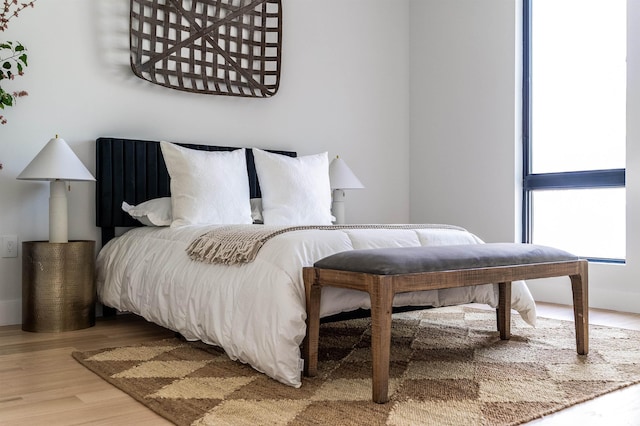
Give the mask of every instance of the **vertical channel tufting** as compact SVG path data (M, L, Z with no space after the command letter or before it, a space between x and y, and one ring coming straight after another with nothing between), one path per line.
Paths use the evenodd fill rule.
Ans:
M121 210L122 201L135 205L154 198L170 196L170 180L159 143L154 141L108 138L97 138L96 143L96 225L102 228L102 245L115 235L115 227L131 227L141 225ZM247 166L251 198L261 197L252 151L247 149ZM231 151L239 148L190 144L178 144L193 149L211 151ZM296 157L296 152L269 150L271 152Z

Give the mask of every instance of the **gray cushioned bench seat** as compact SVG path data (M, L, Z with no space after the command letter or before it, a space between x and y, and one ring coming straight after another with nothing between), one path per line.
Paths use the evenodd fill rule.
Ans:
M505 243L491 243L487 244L472 244L441 246L428 246L356 250L341 252L327 257L316 262L313 266L318 268L386 275L442 271L502 266L578 260L577 256L562 250L551 247L527 244Z
M307 311L307 332L303 346L303 354L305 361L304 373L310 377L317 373L317 355L319 334L321 289L324 285L368 292L371 298L372 350L373 365L372 378L372 399L380 404L388 401L389 364L393 299L396 293L442 289L496 283L498 287L497 327L502 340L510 339L511 282L517 280L569 276L572 285L577 353L588 354L588 262L566 251L546 246L512 243L491 243L448 246L433 246L355 250L338 253L317 261L314 266L303 268Z

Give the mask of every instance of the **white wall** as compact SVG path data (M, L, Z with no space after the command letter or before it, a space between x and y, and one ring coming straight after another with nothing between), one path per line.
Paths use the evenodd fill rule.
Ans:
M410 216L412 222L448 222L462 225L487 241L520 241L521 136L520 121L520 41L521 1L503 0L411 0L411 103L411 143ZM640 152L640 50L640 2L628 1L628 104L626 185L627 191L627 265L590 264L590 306L640 313L640 238ZM554 280L529 281L529 286L536 300L564 303L571 303L570 285Z
M409 220L409 5L407 1L376 0L283 0L283 47L280 91L271 99L247 99L186 93L155 86L135 77L129 69L128 42L129 0L58 0L38 2L14 21L0 39L21 41L29 50L29 65L25 75L3 88L28 90L30 96L20 99L17 106L3 111L10 123L0 127L0 161L5 167L0 173L0 234L17 234L20 241L48 239L48 184L14 179L56 132L65 139L91 171L95 171L94 141L99 135L237 146L289 149L304 155L328 150L330 156L341 155L367 188L347 193L347 221L366 223L403 223ZM71 239L100 239L94 223L94 185L74 182L69 197L69 226ZM21 323L21 258L0 259L0 325Z
M516 180L519 150L517 145L519 112L514 98L516 87L516 48L517 20L515 2L502 0L425 0L413 0L411 6L411 220L415 222L436 222L455 223L468 229L487 241L513 241L517 226L516 207Z

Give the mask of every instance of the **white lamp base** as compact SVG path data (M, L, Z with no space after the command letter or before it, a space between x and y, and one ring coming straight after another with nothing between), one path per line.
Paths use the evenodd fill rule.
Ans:
M68 230L66 185L65 181L59 180L55 180L50 182L49 216L49 242L54 243L68 243Z
M333 199L332 204L332 213L336 219L334 223L337 224L345 224L345 210L344 201L346 197L345 191L341 189L334 189L332 196Z

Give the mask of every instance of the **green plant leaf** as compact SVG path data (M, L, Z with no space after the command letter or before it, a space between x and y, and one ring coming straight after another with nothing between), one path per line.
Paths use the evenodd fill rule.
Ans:
M5 69L10 69L12 66L10 62L9 61L5 61L2 66Z
M28 66L27 61L27 54L23 54L19 56L19 59L23 62L25 66Z
M0 99L0 102L4 105L8 106L12 106L13 104L13 98L10 94L5 92Z
M15 51L17 52L22 51L26 50L25 49L23 45L19 44L19 45L15 47Z

